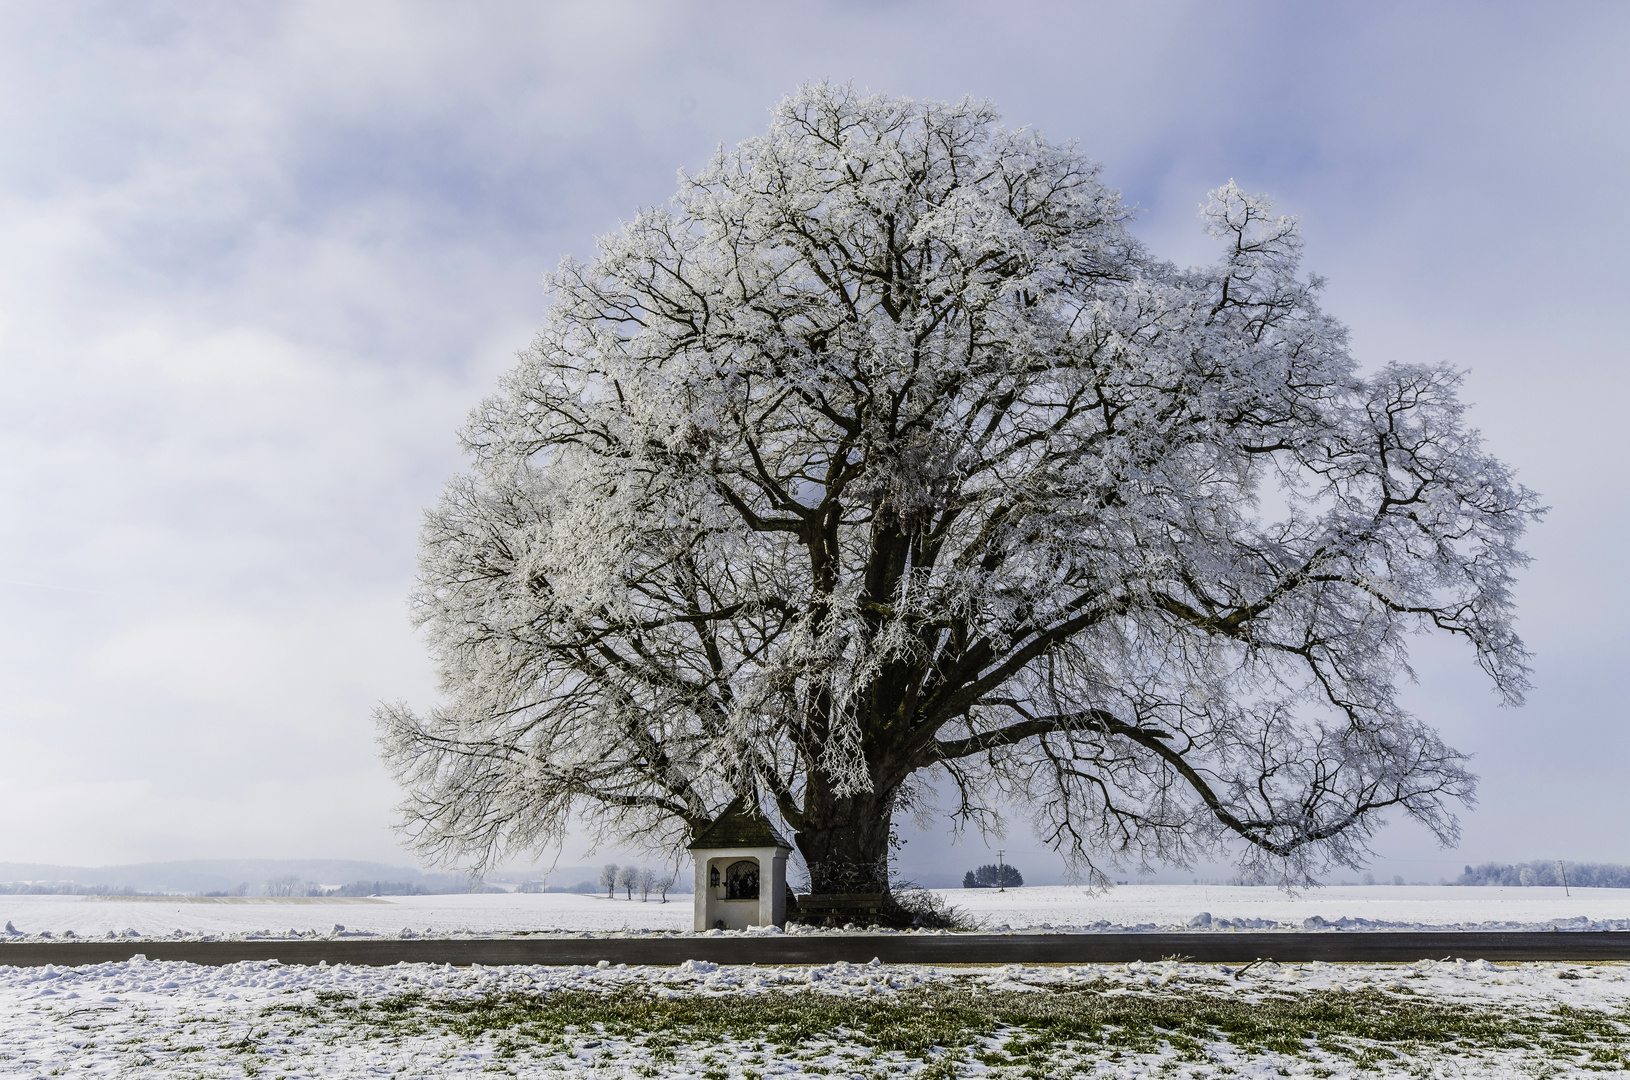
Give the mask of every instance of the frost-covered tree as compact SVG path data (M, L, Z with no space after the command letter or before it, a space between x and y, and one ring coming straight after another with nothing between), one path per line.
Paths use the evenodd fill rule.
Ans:
M620 868L614 862L602 866L598 879L599 885L607 890L608 898L612 898L619 879Z
M621 867L618 873L615 887L625 890L625 898L631 901L632 897L632 892L639 882L639 869L631 865Z
M317 887L312 883L306 881L297 875L285 875L267 880L262 894L272 897L294 897L312 895Z
M1157 260L1128 231L1130 211L1076 148L1002 126L988 104L915 102L818 84L781 102L767 134L720 153L663 208L644 211L602 242L594 260L560 265L547 325L463 432L471 463L426 518L415 606L440 670L444 702L427 712L382 705L377 722L420 850L451 862L554 846L571 831L656 848L683 844L743 791L788 826L817 892L885 889L893 816L942 810L960 825L991 829L1010 806L1093 881L1112 865L1182 864L1232 841L1250 877L1302 882L1332 863L1359 864L1385 811L1415 818L1448 843L1474 783L1462 756L1398 703L1411 634L1432 630L1462 639L1505 702L1521 700L1526 655L1512 627L1511 579L1536 501L1465 425L1454 370L1401 363L1360 371L1341 325L1318 307L1319 279L1300 273L1297 223L1230 183L1202 209L1218 260L1190 269Z

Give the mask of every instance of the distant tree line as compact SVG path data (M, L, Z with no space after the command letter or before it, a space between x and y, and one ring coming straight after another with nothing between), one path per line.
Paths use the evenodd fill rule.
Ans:
M359 881L343 886L329 887L302 879L295 874L267 880L262 889L262 895L272 897L352 897L418 895L437 895L459 893L498 893L506 890L477 881L457 888L431 888L421 884L405 882Z
M1535 861L1515 864L1488 862L1475 867L1467 865L1455 884L1461 885L1536 886L1563 886L1563 870L1566 874L1566 885L1574 887L1630 888L1630 866L1608 863L1583 863L1548 861Z
M542 881L525 882L518 887L517 892L538 894L549 893L596 894L601 888L595 880L585 879L569 885L550 885Z
M963 884L964 888L973 888L1018 887L1023 885L1022 875L1015 867L1008 865L986 864L969 871L964 876Z
M405 882L358 881L335 889L325 891L322 895L344 897L431 895L432 891L421 885Z
M517 892L527 894L560 893L587 894L593 894L598 892L600 887L595 881L586 879L571 885L550 885L543 881L531 881L520 884L517 888Z

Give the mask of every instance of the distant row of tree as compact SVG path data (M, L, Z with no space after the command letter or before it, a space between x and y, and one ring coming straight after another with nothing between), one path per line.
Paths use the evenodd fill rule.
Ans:
M429 895L458 892L497 893L505 890L477 881L456 889L436 889L409 882L360 881L337 887L330 887L305 880L293 874L267 880L260 895L275 897L343 897ZM241 891L235 891L233 895L246 895L247 886L240 886Z
M624 890L626 899L632 900L632 893L636 890L640 891L642 901L647 901L653 891L658 892L661 902L666 902L666 892L674 886L677 874L671 869L660 873L647 867L619 866L613 862L602 867L598 884L607 890L608 898L614 898L615 891Z
M359 881L326 891L322 895L344 897L430 895L432 891L419 884L404 882Z
M964 876L963 887L970 888L1018 887L1023 885L1022 875L1015 867L1008 865L986 864L969 871Z
M517 888L517 892L527 894L560 893L591 894L598 892L600 887L595 880L583 880L571 885L550 885L543 881L532 881L521 883Z
M1538 886L1561 886L1609 888L1630 888L1630 866L1608 863L1581 863L1550 861L1536 861L1516 864L1489 862L1474 867L1468 865L1454 884L1461 885Z

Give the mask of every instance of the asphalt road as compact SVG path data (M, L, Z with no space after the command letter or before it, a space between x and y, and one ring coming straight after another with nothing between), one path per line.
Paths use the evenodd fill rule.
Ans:
M1415 932L1217 933L884 935L717 937L410 939L349 939L238 941L42 942L0 943L0 966L84 965L128 960L134 956L211 965L274 959L286 964L340 963L381 966L402 962L465 965L592 965L601 961L642 965L677 965L691 958L725 964L820 964L838 961L931 964L1065 964L1152 961L1175 956L1200 962L1246 962L1264 957L1283 962L1412 962L1422 959L1462 958L1495 961L1589 961L1630 960L1630 932Z

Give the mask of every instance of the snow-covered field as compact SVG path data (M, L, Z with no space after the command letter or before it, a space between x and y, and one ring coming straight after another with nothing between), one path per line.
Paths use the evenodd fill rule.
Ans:
M273 961L216 968L140 960L74 968L0 968L0 1076L326 1077L475 1075L758 1077L969 1075L1258 1076L1403 1076L1624 1075L1630 1038L1630 966L1423 961L1414 965L1257 965L1245 971L1170 961L1119 966L960 968L838 964L815 967L724 967L694 961L676 968L285 967ZM1047 993L1092 1021L1061 1033L1001 1020ZM918 1045L882 1027L927 1025ZM1244 1029L1275 1011L1282 1019L1253 1034ZM777 1015L774 995L803 992ZM674 998L702 999L676 1015ZM842 1012L820 1005L836 995Z
M1343 929L1630 929L1630 889L1574 889L1569 897L1561 889L1434 886L1329 887L1289 896L1277 889L1254 887L1131 885L1097 895L1072 887L1030 887L1007 890L943 890L940 895L992 930L1303 929L1316 919ZM74 937L272 936L329 934L337 924L345 935L489 935L548 932L688 931L692 924L691 897L674 894L667 904L553 892L549 894L474 894L353 899L284 899L88 898L68 896L0 896L0 923L9 923L15 932L0 931L0 941ZM1212 916L1209 925L1193 925L1204 913Z
M940 894L993 928L1190 929L1303 929L1310 918L1359 929L1472 929L1491 923L1533 929L1550 929L1552 925L1630 930L1630 889L1570 889L1451 886L1334 886L1289 894L1271 887L1129 885L1095 896L1075 888L1043 887L995 890L941 890ZM1209 926L1194 925L1203 913L1213 917Z

